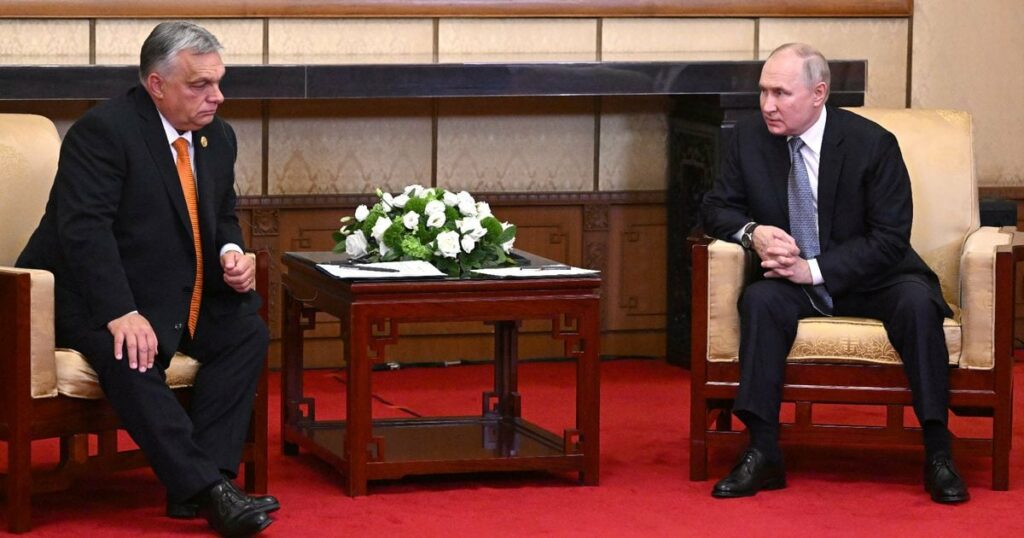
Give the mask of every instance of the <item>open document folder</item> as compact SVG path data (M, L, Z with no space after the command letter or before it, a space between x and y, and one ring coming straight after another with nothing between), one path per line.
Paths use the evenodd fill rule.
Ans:
M363 264L351 263L334 264L326 263L316 264L318 269L332 276L342 279L377 279L400 278L442 278L446 275L429 263L424 261L398 261L392 262L367 263Z

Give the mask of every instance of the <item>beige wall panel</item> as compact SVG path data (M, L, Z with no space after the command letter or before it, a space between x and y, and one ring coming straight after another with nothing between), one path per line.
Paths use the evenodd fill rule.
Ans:
M610 61L753 60L755 55L754 19L622 19L612 18L603 20L602 31L602 60Z
M269 23L269 63L274 64L290 64L294 63L323 64L410 63L431 63L433 58L433 21L428 19L273 19Z
M603 98L601 113L599 184L601 191L626 190L661 190L666 188L667 166L667 148L668 126L666 113L669 105L664 98L618 98Z
M96 21L96 63L103 65L138 65L141 46L154 27L161 21L132 19L116 20L105 20L101 19ZM261 19L204 19L192 21L213 33L224 47L222 58L226 64L261 64L263 48L263 28Z
M912 107L965 109L973 115L975 134L975 150L979 183L988 186L1024 186L1024 100L1024 32L1024 4L1019 0L985 0L968 4L959 0L916 0L915 4L912 79Z
M238 152L235 167L235 187L237 195L262 195L262 121L260 103L256 101L244 100L229 100L218 110L221 117L230 123L235 132L238 143Z
M56 64L61 65L89 63L89 22L84 20L53 20L0 20L0 64L12 65L21 64Z
M271 116L269 128L269 194L307 194L372 193L377 187L394 193L413 183L429 185L431 169L431 106L428 101L374 100L353 101L271 102Z
M849 60L864 59L868 60L866 106L874 106L904 108L906 101L906 85L908 30L907 19L763 19L760 24L759 58L765 58L776 47L784 43L797 41L809 43L817 48L830 60Z
M548 98L549 99L439 100L437 173L439 186L456 190L466 189L471 192L492 191L593 191L594 108L592 99Z
M594 61L597 57L597 23L595 19L443 19L439 21L438 36L438 55L440 63L477 62L535 62L558 61Z

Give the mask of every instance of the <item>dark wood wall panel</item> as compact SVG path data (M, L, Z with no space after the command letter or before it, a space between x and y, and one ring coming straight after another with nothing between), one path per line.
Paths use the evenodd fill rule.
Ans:
M544 193L479 195L490 202L495 215L518 226L516 247L570 264L602 269L605 280L602 292L602 330L604 355L664 356L666 238L664 201L662 192L635 193ZM339 224L339 218L352 213L361 196L305 197L306 207L287 197L242 199L239 215L245 227L250 248L269 250L272 256L270 296L270 316L272 336L271 364L279 365L281 253L288 251L329 250L334 246L330 234ZM400 341L388 349L387 361L404 362L475 360L490 358L494 352L491 327L474 323L427 323L399 326ZM319 313L316 328L306 342L306 364L313 367L338 366L344 351L338 337L340 327L337 319ZM520 356L537 358L561 356L561 343L550 339L550 322L539 320L523 323ZM332 207L321 205L329 201L344 202Z
M137 18L342 17L678 17L907 17L913 14L913 0L644 0L422 0L216 0L167 2L163 0L95 0L87 2L79 0L21 0L0 3L0 18Z

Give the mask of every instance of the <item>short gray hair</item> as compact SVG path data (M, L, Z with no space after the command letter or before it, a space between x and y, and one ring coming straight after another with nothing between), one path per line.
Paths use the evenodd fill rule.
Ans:
M201 26L185 21L162 22L155 27L142 45L140 56L139 77L144 85L147 76L153 72L165 73L170 64L180 51L188 50L196 54L204 54L223 51L223 47L214 35Z
M824 82L829 90L831 88L829 63L822 54L812 46L804 43L788 43L780 46L773 50L769 56L769 59L777 53L785 51L791 51L800 58L804 60L803 69L803 77L808 87L812 87L819 82Z

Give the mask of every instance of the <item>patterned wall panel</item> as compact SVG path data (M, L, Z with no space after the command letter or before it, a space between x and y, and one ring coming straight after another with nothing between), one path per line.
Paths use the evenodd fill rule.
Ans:
M867 59L868 65L865 105L872 106L903 108L906 103L908 23L906 19L764 19L760 21L759 44L759 58L765 58L776 47L784 43L798 41L815 45L828 59L841 60Z
M594 129L594 100L587 98L546 98L542 99L503 99L447 100L439 101L437 174L439 186L472 191L593 191Z
M96 64L138 65L140 48L145 39L160 21L156 20L121 19L109 20L100 19L96 21ZM261 19L205 19L192 21L208 30L215 35L224 47L222 58L226 64L261 64L263 57L263 24Z
M53 20L0 20L0 64L49 64L68 65L89 63L89 22L84 20Z
M273 64L305 63L314 64L412 63L430 63L433 58L433 22L429 19L271 19L269 23L269 62Z
M753 19L656 19L627 19L609 18L602 21L602 60L607 61L617 61L750 60L756 58L756 47Z
M238 153L235 167L236 179L236 192L240 195L262 195L263 160L262 123L261 106L259 102L244 100L227 100L220 109L219 114L233 126L238 142Z
M667 161L667 110L669 105L667 100L658 98L643 99L633 98L603 98L601 107L599 175L600 190L662 190L666 188Z
M296 102L275 101L270 103L268 194L310 194L369 193L378 188L397 192L410 183L431 184L431 105L429 101L371 100L348 101Z
M665 328L667 279L664 250L667 243L665 214L663 206L613 206L609 213L608 268L604 273L606 322L604 328L609 330L661 329Z
M483 62L492 61L515 62L576 61L594 61L597 57L597 21L593 19L440 19L438 30L438 57L440 62Z
M912 77L912 107L951 108L969 111L973 116L975 132L975 152L980 184L988 186L1024 186L1024 152L1020 141L1024 138L1024 35L1024 10L1019 0L991 0L973 3L969 10L959 0L917 0L915 4Z

